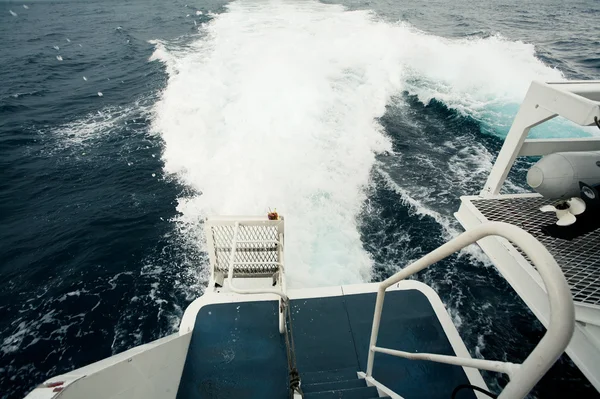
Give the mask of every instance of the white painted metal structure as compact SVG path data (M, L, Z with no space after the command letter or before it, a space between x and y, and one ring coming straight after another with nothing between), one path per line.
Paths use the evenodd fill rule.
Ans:
M75 398L104 399L175 399L198 311L205 305L228 303L329 297L378 292L367 372L357 376L366 380L367 385L376 387L380 397L403 398L373 378L372 373L374 351L408 358L421 359L453 364L462 367L470 383L485 389L485 384L477 368L505 372L511 376L511 381L502 394L501 398L522 398L562 352L573 330L573 305L568 287L557 265L541 244L520 228L500 223L493 223L465 233L429 254L381 284L375 283L285 291L283 271L283 220L272 221L259 217L251 218L233 217L206 220L206 229L211 268L211 280L204 294L189 305L185 312L177 333L48 380L29 394L26 399ZM419 282L403 279L488 234L499 234L521 244L538 266L550 293L550 305L553 311L552 326L532 354L522 365L517 365L471 358L441 300L431 288ZM457 357L428 354L414 354L376 347L376 339L383 301L383 295L386 290L418 290L427 297ZM488 397L476 392L478 399ZM227 280L220 273L227 273Z
M205 223L205 231L207 239L211 271L211 278L209 286L214 286L219 273L219 263L224 261L219 254L219 250L228 255L227 282L227 290L240 294L274 294L279 296L279 332L283 335L285 328L285 317L283 305L289 300L286 294L285 273L283 260L284 246L284 220L270 220L263 218L240 219L236 217L220 218L206 218ZM238 274L238 281L240 272L236 267L240 268L246 280L254 281L259 278L260 288L239 287L233 283L234 274ZM281 288L270 288L270 285L278 286Z
M515 398L524 398L547 371L562 354L570 339L574 328L574 307L569 287L559 267L552 256L541 243L528 233L516 226L499 222L491 222L472 229L453 239L379 284L371 336L366 377L372 377L375 352L417 360L425 360L504 373L510 377L510 381L499 396L500 399ZM548 293L551 312L550 322L546 333L540 342L522 364L459 357L426 353L413 353L383 348L376 346L384 299L386 289L471 244L490 235L500 236L517 244L532 260L542 278Z
M499 194L509 172L518 156L544 155L562 151L589 151L600 150L600 138L572 139L534 139L526 140L530 129L553 118L560 116L582 126L592 126L596 124L594 118L600 118L600 81L577 81L550 83L533 81L522 104L519 109L492 170L482 191L481 195L495 195Z
M181 334L177 333L129 350L89 365L49 379L28 394L26 399L133 399L175 399L192 333L186 332Z
M524 398L533 387L563 352L571 337L574 327L574 308L569 288L560 269L548 251L533 237L523 230L505 223L489 223L473 231L467 232L449 242L380 284L364 284L358 292L355 286L342 286L342 293L378 292L369 356L367 373L358 373L359 378L364 378L369 386L376 386L381 396L402 397L373 378L372 373L375 351L412 359L428 360L461 366L472 383L482 388L486 386L476 368L507 373L511 379L500 398ZM438 296L428 287L413 281L403 281L409 276L488 235L500 235L520 244L533 258L536 265L540 267L546 283L552 293L550 305L555 313L551 328L523 364L519 364L471 358ZM376 341L385 290L393 285L393 289L418 289L426 294L432 304L457 356L448 356L424 353L416 354L377 347ZM279 258L266 262L276 264L279 269L270 271L283 273L283 221L268 221L263 218L243 220L233 218L206 219L206 231L213 274L209 286L209 291L214 286L215 293L220 293L219 301L238 301L241 296L232 294L253 294L270 299L275 295L286 301L288 293L263 287L266 281L271 282L270 278L262 282L262 288L238 289L232 283L234 265L249 263L236 260L237 243L249 243L261 251L265 249L253 239L239 240L240 226L270 228L277 226L278 241L264 240L277 246ZM204 304L213 303L213 298L203 297L190 304L181 325L183 331L192 331L197 312ZM219 250L229 254L228 282L220 289L216 283L215 272L218 268ZM299 291L289 294L289 299L306 298L309 292L318 297L336 295L334 287ZM221 237L223 233L219 231L224 226L230 230ZM257 278L245 273L247 279ZM255 259L251 259L251 264L260 263ZM261 234L254 230L250 234ZM215 247L217 241L221 243Z
M185 311L178 333L132 349L82 368L51 378L30 393L26 399L122 399L175 399L197 313L204 306L221 303L238 303L252 301L271 301L279 297L275 294L241 294L216 288L211 291L210 286L206 293L192 302ZM439 296L429 286L416 281L404 280L391 287L387 291L406 290L418 290L427 297L455 353L462 359L470 359L470 355ZM380 285L376 283L289 290L288 297L293 300L328 297L376 292ZM376 387L380 397L403 398L363 373L358 373L358 378L365 378L367 385ZM486 385L481 376L475 369L463 367L470 383L486 389ZM477 399L484 399L488 397L476 392Z
M52 398L75 399L175 399L184 365L197 313L202 306L217 303L259 301L287 298L283 265L284 221L280 220L271 221L264 217L221 217L206 219L205 224L210 259L211 277L206 293L187 307L181 322L179 332L147 344L136 347L119 354L92 364L52 378L46 381L27 395L27 399L48 399ZM280 332L284 327L284 313L280 312ZM294 296L302 297L303 290Z
M530 129L557 116L563 117L581 126L595 126L600 118L600 81L572 81L555 83L532 82L483 189L479 195L461 197L461 206L455 216L468 232L492 221L506 221L525 228L545 244L550 253L554 256L565 275L575 301L575 330L566 351L574 362L595 387L600 391L600 267L600 232L596 231L569 242L543 236L539 231L539 226L548 223L538 210L541 205L553 202L542 198L538 193L516 194L499 194L509 172L518 156L548 155L555 152L574 151L600 151L600 137L547 139L526 139ZM553 293L545 286L546 280L541 269L535 265L534 258L526 251L521 251L502 237L487 237L477 240L480 246L549 332L554 322L554 309L550 302Z

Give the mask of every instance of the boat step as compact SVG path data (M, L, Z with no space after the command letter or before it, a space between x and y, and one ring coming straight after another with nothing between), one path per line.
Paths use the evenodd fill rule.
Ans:
M358 388L365 387L366 385L365 381L360 379L355 378L350 380L336 381L325 382L312 384L307 384L303 381L301 388L304 393L328 391L332 390L343 389Z
M319 392L315 392L305 393L304 397L307 399L366 399L379 396L375 387L362 387L360 388L340 389L336 390L332 390Z
M309 372L304 372L300 373L301 380L303 385L308 385L328 382L343 381L357 379L357 369L353 367L347 368L328 370Z

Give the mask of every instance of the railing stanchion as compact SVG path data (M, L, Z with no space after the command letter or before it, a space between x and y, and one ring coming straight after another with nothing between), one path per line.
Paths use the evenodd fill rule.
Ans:
M274 294L280 296L279 305L281 310L281 303L288 303L288 298L285 292L284 271L282 260L280 256L279 262L267 262L270 263L277 263L279 267L279 272L280 274L278 278L281 282L282 290L272 289L239 289L233 285L233 273L235 264L252 264L256 262L235 262L235 256L238 240L237 241L240 223L236 222L234 226L234 230L232 238L228 272L228 278L227 278L229 289L233 292L241 294ZM283 333L285 324L285 320L280 309L279 314L279 329L280 333ZM281 248L283 235L280 233L280 246Z
M384 299L386 287L380 284L377 295L374 315L371 335L369 347L368 361L367 368L366 376L371 378L374 362L374 357L375 353L374 349L376 345L380 323Z
M570 289L560 268L548 250L533 236L521 228L502 222L488 222L461 234L403 269L379 284L370 341L366 377L372 378L375 352L411 359L425 360L467 367L504 372L509 375L510 381L504 388L498 399L513 398L524 398L565 350L573 334L575 323L575 311ZM546 333L534 349L522 364L467 358L426 353L417 354L377 347L377 338L380 324L385 292L388 287L401 281L473 243L481 239L493 235L502 237L515 243L531 260L543 280L548 296L550 307L550 318Z

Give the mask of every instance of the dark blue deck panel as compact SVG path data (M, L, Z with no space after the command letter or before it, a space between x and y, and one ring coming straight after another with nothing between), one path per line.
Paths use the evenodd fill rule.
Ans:
M284 339L278 334L277 301L252 302L208 305L203 307L198 314L177 398L287 398L287 362ZM348 388L347 397L370 397L369 392L350 380L356 379L356 371L365 371L376 293L292 300L293 329L296 348L297 364L304 386L312 385L309 394L315 397L328 397L324 391L327 387ZM427 298L417 290L390 291L386 295L378 345L384 347L412 352L428 352L455 355ZM461 367L423 361L414 361L376 353L374 377L381 382L407 399L448 399L456 385L469 383ZM475 399L475 394L463 389L456 399ZM328 391L333 395L341 392Z
M297 368L302 373L347 368L353 367L356 371L358 366L354 342L350 329L343 295L335 297L292 300L292 322L296 351Z
M382 347L410 352L425 352L449 355L455 354L434 311L425 295L416 290L388 291L385 297L377 345ZM400 395L408 399L448 399L456 386L470 383L461 367L425 361L409 360L376 352L373 375L376 379ZM366 370L369 343L376 297L374 292L373 294L344 295L347 310L356 346L360 370ZM461 390L456 399L475 399L475 395L467 390Z
M201 308L197 316L178 392L177 399L200 398L288 398L288 381L287 362L284 338L278 332L278 301L252 302L207 305Z

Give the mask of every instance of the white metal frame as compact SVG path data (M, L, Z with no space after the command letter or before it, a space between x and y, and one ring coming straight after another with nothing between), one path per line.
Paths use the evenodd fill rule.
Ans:
M375 352L413 359L426 360L505 373L511 379L498 398L524 398L529 392L566 349L573 333L575 324L575 311L570 289L562 272L552 256L543 245L527 232L515 226L500 222L490 222L467 231L418 260L384 281L379 286L376 303L365 378L372 378ZM492 235L502 237L515 243L529 256L544 282L548 296L550 308L550 318L546 333L534 349L522 364L517 364L480 359L424 353L416 354L376 346L386 288L407 278L459 250L484 238Z
M234 265L239 264L250 264L256 262L235 262L234 260L238 242L246 242L244 241L238 241L238 235L240 222L236 222L235 225L230 254L230 257L228 273L228 286L231 291L241 294L274 294L280 296L285 301L289 300L283 290L273 289L244 289L238 288L233 285L233 275ZM278 265L280 274L284 272L284 271L282 262L272 262L277 265ZM279 248L283 245L282 240L283 236L280 234L280 240L275 242L281 245ZM262 242L268 242L267 240Z
M284 308L289 302L286 292L285 272L283 260L284 232L284 227L283 220L268 220L263 217L233 216L216 219L206 219L205 224L206 233L211 269L211 281L214 281L215 276L216 256L214 244L211 230L212 226L223 225L232 225L234 228L229 259L228 273L227 280L228 289L232 292L240 294L273 294L280 297L279 316L279 331L282 335L285 331L285 313ZM253 264L274 264L278 266L278 281L281 289L262 288L250 289L245 289L237 287L233 282L233 273L235 265L250 265ZM235 262L235 256L238 243L259 243L274 243L278 244L278 256L279 262ZM240 226L274 226L278 227L278 235L279 239L277 241L269 240L238 240L238 235Z
M26 396L26 399L79 399L83 398L108 399L176 399L178 388L184 367L192 332L178 334L176 333L149 343L137 346L128 350L80 368L53 377L38 386Z
M600 138L572 139L536 139L526 140L530 129L557 116L561 116L581 126L592 126L596 123L594 118L600 118L600 81L578 81L551 83L533 81L515 118L491 172L480 195L485 196L497 195L505 181L508 174L518 156L544 155L559 151L600 150Z
M222 303L235 303L267 301L275 300L273 294L257 294L248 299L247 295L223 292L218 295L206 294L193 301L185 310L179 332L148 344L142 345L79 369L50 378L29 394L26 399L76 398L87 397L91 391L97 393L103 398L122 398L125 391L128 398L174 398L177 392L177 388L194 326L199 311L204 306ZM468 352L439 297L429 286L414 280L404 280L388 290L417 290L427 297L453 349L458 356L469 357ZM377 291L378 283L365 283L352 285L298 289L287 292L289 298L294 300L372 293ZM359 378L364 378L368 386L375 386L381 396L388 396L393 399L402 399L402 397L372 378L365 378L364 373L357 373ZM476 370L463 368L471 384L485 387L484 381ZM54 383L60 383L61 392L53 391ZM476 393L477 398L485 398Z
M547 323L547 307L545 298L541 301L531 301L527 298L534 295L522 295L534 291L539 291L542 297L546 296L543 282L534 267L509 242L497 240L500 248L510 253L510 259L516 262L524 274L517 277L510 269L506 262L502 262L499 270L502 275L521 296L527 305L544 325ZM460 211L455 213L455 217L465 229L470 229L483 223L489 223L489 221L472 201L482 200L480 196L463 196ZM574 300L576 321L593 324L600 327L600 306L581 302ZM520 199L542 197L536 193L525 193L523 194L506 194L486 198L493 199ZM496 252L490 248L491 241L483 240L478 243L493 261L499 257L489 255ZM535 282L535 287L530 283Z
M400 290L417 290L426 297L433 309L446 337L450 343L455 354L460 357L466 358L470 358L471 356L444 304L435 290L429 286L416 280L403 280L385 290L389 292ZM358 284L341 287L344 295L349 295L363 293L366 291L374 293L378 291L380 283L370 283L366 284ZM462 366L462 368L470 383L487 390L487 386L480 373L477 369ZM393 398L386 389L390 390L378 381L373 381L373 385L381 389L383 393ZM488 396L478 392L474 392L476 397L482 399L489 399ZM366 378L365 372L358 372L359 378L364 378L369 385L370 380Z
M266 289L262 288L258 289L242 289L238 288L233 285L233 270L235 264L244 264L244 262L234 262L236 248L238 243L237 239L239 230L240 222L236 222L235 224L230 255L230 260L228 272L228 286L231 291L240 294L272 294L280 296L279 317L279 331L282 335L285 331L285 313L283 307L289 303L288 297L285 293L285 287L284 268L282 262L276 262L279 270L279 277L282 289ZM278 241L280 254L282 253L283 241L283 234L279 233L280 240Z
M205 219L204 223L205 233L211 273L211 280L214 280L214 274L217 258L215 250L215 245L211 231L212 226L235 226L237 222L244 226L254 226L258 227L263 226L273 226L277 227L279 237L281 238L284 233L284 220L269 220L263 216L246 216L227 216L209 217ZM280 239L281 243L279 258L283 260L283 251L282 253L283 240ZM268 241L259 241L262 242L270 242Z
M404 399L404 398L380 382L375 379L371 376L367 376L364 372L358 372L357 374L360 379L364 379L368 387L374 386L377 390L380 397L388 397L392 399Z
M469 196L461 197L461 206L455 216L467 231L489 222L470 200L476 199L517 198L525 196L540 196L536 193L504 195L499 193L517 157L545 155L562 151L600 151L600 137L576 138L527 139L530 129L557 116L561 116L578 125L585 126L594 126L600 118L600 81L539 82L533 81L510 129L495 163L479 196ZM546 290L538 272L516 249L510 242L498 237L487 237L477 243L497 267L499 271L520 296L544 326L548 326L550 315ZM600 391L600 311L596 306L575 302L576 327L566 352L595 387Z
M398 283L390 287L385 291L389 292L403 290L417 290L426 297L433 309L446 337L450 343L455 354L460 357L466 358L470 358L471 356L449 314L445 306L436 292L429 286L416 280L403 280ZM365 372L358 372L357 374L360 378L365 380L368 386L375 386L378 390L380 397L389 397L393 399L403 399L403 397L372 377L367 377ZM367 292L376 293L379 288L379 283L368 283L366 284L357 284L342 286L341 289L343 295L348 295L359 294ZM477 369L466 367L461 367L471 384L487 390L487 386L480 373ZM477 399L489 399L488 396L478 392L474 392ZM295 298L293 293L289 293L291 298ZM302 296L306 295L305 290L302 290Z
M476 242L495 265L502 275L544 326L548 326L550 310L546 291L542 279L536 270L509 241L498 237L487 237ZM576 324L572 339L565 351L594 386L600 390L600 314L597 308L575 301L575 314ZM455 216L467 232L476 227L489 222L470 200L482 198L478 196L461 197L462 204ZM540 194L516 194L495 196L490 198L519 198L539 195Z

